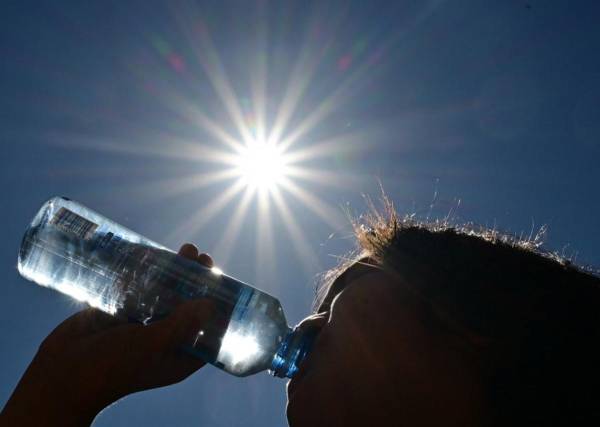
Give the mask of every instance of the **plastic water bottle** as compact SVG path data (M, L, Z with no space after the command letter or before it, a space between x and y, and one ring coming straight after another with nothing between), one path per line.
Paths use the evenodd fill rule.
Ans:
M292 377L308 351L313 339L310 332L301 332L288 327L280 302L274 297L224 274L217 269L211 269L187 259L75 202L63 197L54 197L44 204L27 229L23 239L18 258L18 270L25 278L68 295L108 313L146 324L166 316L180 303L195 298L211 298L215 303L217 315L215 321L198 332L203 338L184 346L190 353L233 375L246 376L265 370L279 377Z

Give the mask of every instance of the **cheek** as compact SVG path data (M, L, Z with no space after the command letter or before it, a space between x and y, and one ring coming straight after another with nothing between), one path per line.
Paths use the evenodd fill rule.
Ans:
M324 353L330 364L341 375L353 374L354 378L360 377L373 386L388 382L392 373L415 374L422 365L422 359L431 353L430 343L424 326L414 308L409 304L403 304L389 295L381 298L375 295L356 296L350 303L334 307L330 321L323 331Z
M322 369L329 371L328 376L333 376L344 383L349 382L344 378L353 378L367 374L373 378L374 370L381 366L388 354L389 346L394 330L393 324L382 313L375 310L373 302L367 298L354 300L352 304L335 307L329 321L321 331L315 355L319 360Z

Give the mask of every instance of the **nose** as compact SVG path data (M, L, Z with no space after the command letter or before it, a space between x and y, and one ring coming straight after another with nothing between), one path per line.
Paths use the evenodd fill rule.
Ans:
M329 312L322 312L320 313L314 314L302 320L294 329L310 332L314 334L318 334L327 322L329 317Z

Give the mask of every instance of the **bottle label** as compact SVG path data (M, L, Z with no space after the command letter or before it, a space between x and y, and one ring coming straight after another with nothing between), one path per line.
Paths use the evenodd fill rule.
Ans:
M98 225L75 213L62 206L59 211L55 214L50 222L62 231L73 234L82 239L87 240L91 238L98 227Z

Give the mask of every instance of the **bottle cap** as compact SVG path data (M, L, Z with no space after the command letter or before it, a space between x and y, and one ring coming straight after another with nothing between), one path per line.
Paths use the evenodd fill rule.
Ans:
M303 330L296 328L288 333L282 342L277 352L274 357L270 371L271 374L278 377L282 377L292 378L298 370L298 368L310 351L317 335L317 330L310 328L306 328Z

